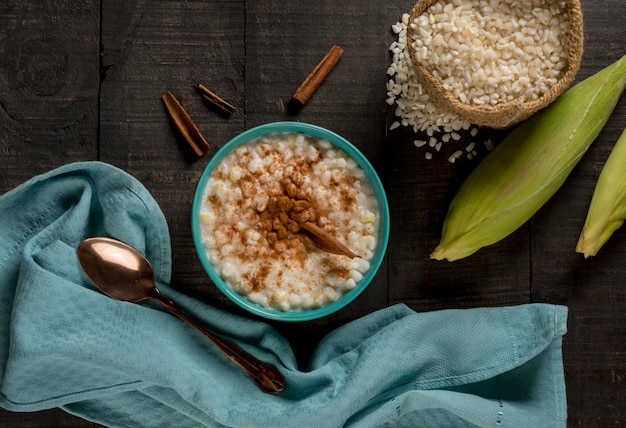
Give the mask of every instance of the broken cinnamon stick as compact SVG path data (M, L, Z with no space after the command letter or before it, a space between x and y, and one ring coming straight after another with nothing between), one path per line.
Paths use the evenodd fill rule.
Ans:
M210 103L220 111L223 115L230 116L236 109L236 108L203 85L198 83L196 87L199 92L204 99Z
M292 99L299 103L301 107L304 105L318 88L335 66L343 54L343 49L337 45L333 45L329 51L308 76L301 84L292 95Z
M189 115L172 93L168 91L162 95L162 101L163 101L171 119L176 128L198 156L202 156L210 149L210 145L203 136L198 128L194 123Z

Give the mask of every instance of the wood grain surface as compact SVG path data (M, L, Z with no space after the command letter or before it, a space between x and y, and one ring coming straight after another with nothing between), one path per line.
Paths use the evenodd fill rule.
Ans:
M387 258L371 286L349 307L324 319L297 324L273 324L290 340L303 368L322 335L346 322L392 304L403 303L418 311L543 302L568 305L571 314L563 346L568 402L569 427L614 427L626 425L626 231L619 229L596 257L586 260L574 250L597 177L613 145L626 124L626 97L622 97L604 130L560 190L529 222L504 240L455 263L432 261L428 256L437 244L449 203L461 184L487 151L481 150L475 159L448 163L446 157L469 141L447 145L429 161L412 141L424 137L402 128L389 131L394 109L386 104L386 70L391 58L388 47L396 37L390 27L414 6L410 1L197 0L181 1L114 0L102 1L60 0L2 0L0 14L0 193L6 192L31 177L72 161L101 160L122 168L141 180L159 203L168 221L172 240L173 287L219 307L239 312L211 283L196 257L191 235L190 211L197 179L215 151L244 129L272 121L295 120L318 124L344 136L362 150L380 174L390 202L392 228ZM585 50L577 82L615 61L626 53L625 0L581 0L585 22ZM169 90L178 98L211 145L210 153L198 158L171 127L160 96ZM340 62L303 108L293 115L284 109L292 94L334 43L345 50ZM57 409L25 414L0 410L0 427L91 427L96 426ZM200 82L237 108L229 118L217 113L204 102L194 88ZM500 140L505 133L482 130L477 139Z

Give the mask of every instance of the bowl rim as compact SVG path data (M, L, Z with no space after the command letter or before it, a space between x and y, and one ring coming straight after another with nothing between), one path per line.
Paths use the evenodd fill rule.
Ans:
M390 232L389 207L383 185L375 170L367 158L348 140L336 133L320 126L304 122L290 121L266 123L249 129L235 136L219 149L204 168L195 190L191 213L192 234L195 248L203 268L217 288L236 305L253 314L267 319L279 321L309 321L335 313L356 299L375 277L385 256ZM214 269L209 259L201 237L199 214L202 204L202 199L208 181L213 170L235 147L264 135L287 133L292 132L301 133L329 141L352 157L364 171L377 199L379 214L379 227L377 247L368 269L354 288L345 293L336 300L317 308L297 311L283 311L258 305L235 291Z

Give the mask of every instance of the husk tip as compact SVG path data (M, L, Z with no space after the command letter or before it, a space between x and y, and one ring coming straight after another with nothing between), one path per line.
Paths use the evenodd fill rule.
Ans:
M599 249L594 245L586 238L585 234L582 234L579 239L575 248L575 252L583 254L585 259L596 255Z
M436 260L442 261L442 260L446 259L449 261L453 261L449 256L447 248L443 247L440 243L433 251L430 255L430 258Z

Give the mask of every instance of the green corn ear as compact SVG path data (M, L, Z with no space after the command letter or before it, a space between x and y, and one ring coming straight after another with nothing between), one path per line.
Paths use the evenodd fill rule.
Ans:
M616 143L599 176L592 198L585 223L575 250L584 254L585 258L596 255L600 249L623 223L626 218L626 128Z
M514 129L476 168L465 181L452 201L443 226L441 241L430 256L435 259L453 261L469 256L483 247L496 243L516 230L532 217L559 188L605 125L626 86L626 55L616 62L567 90L554 102Z

